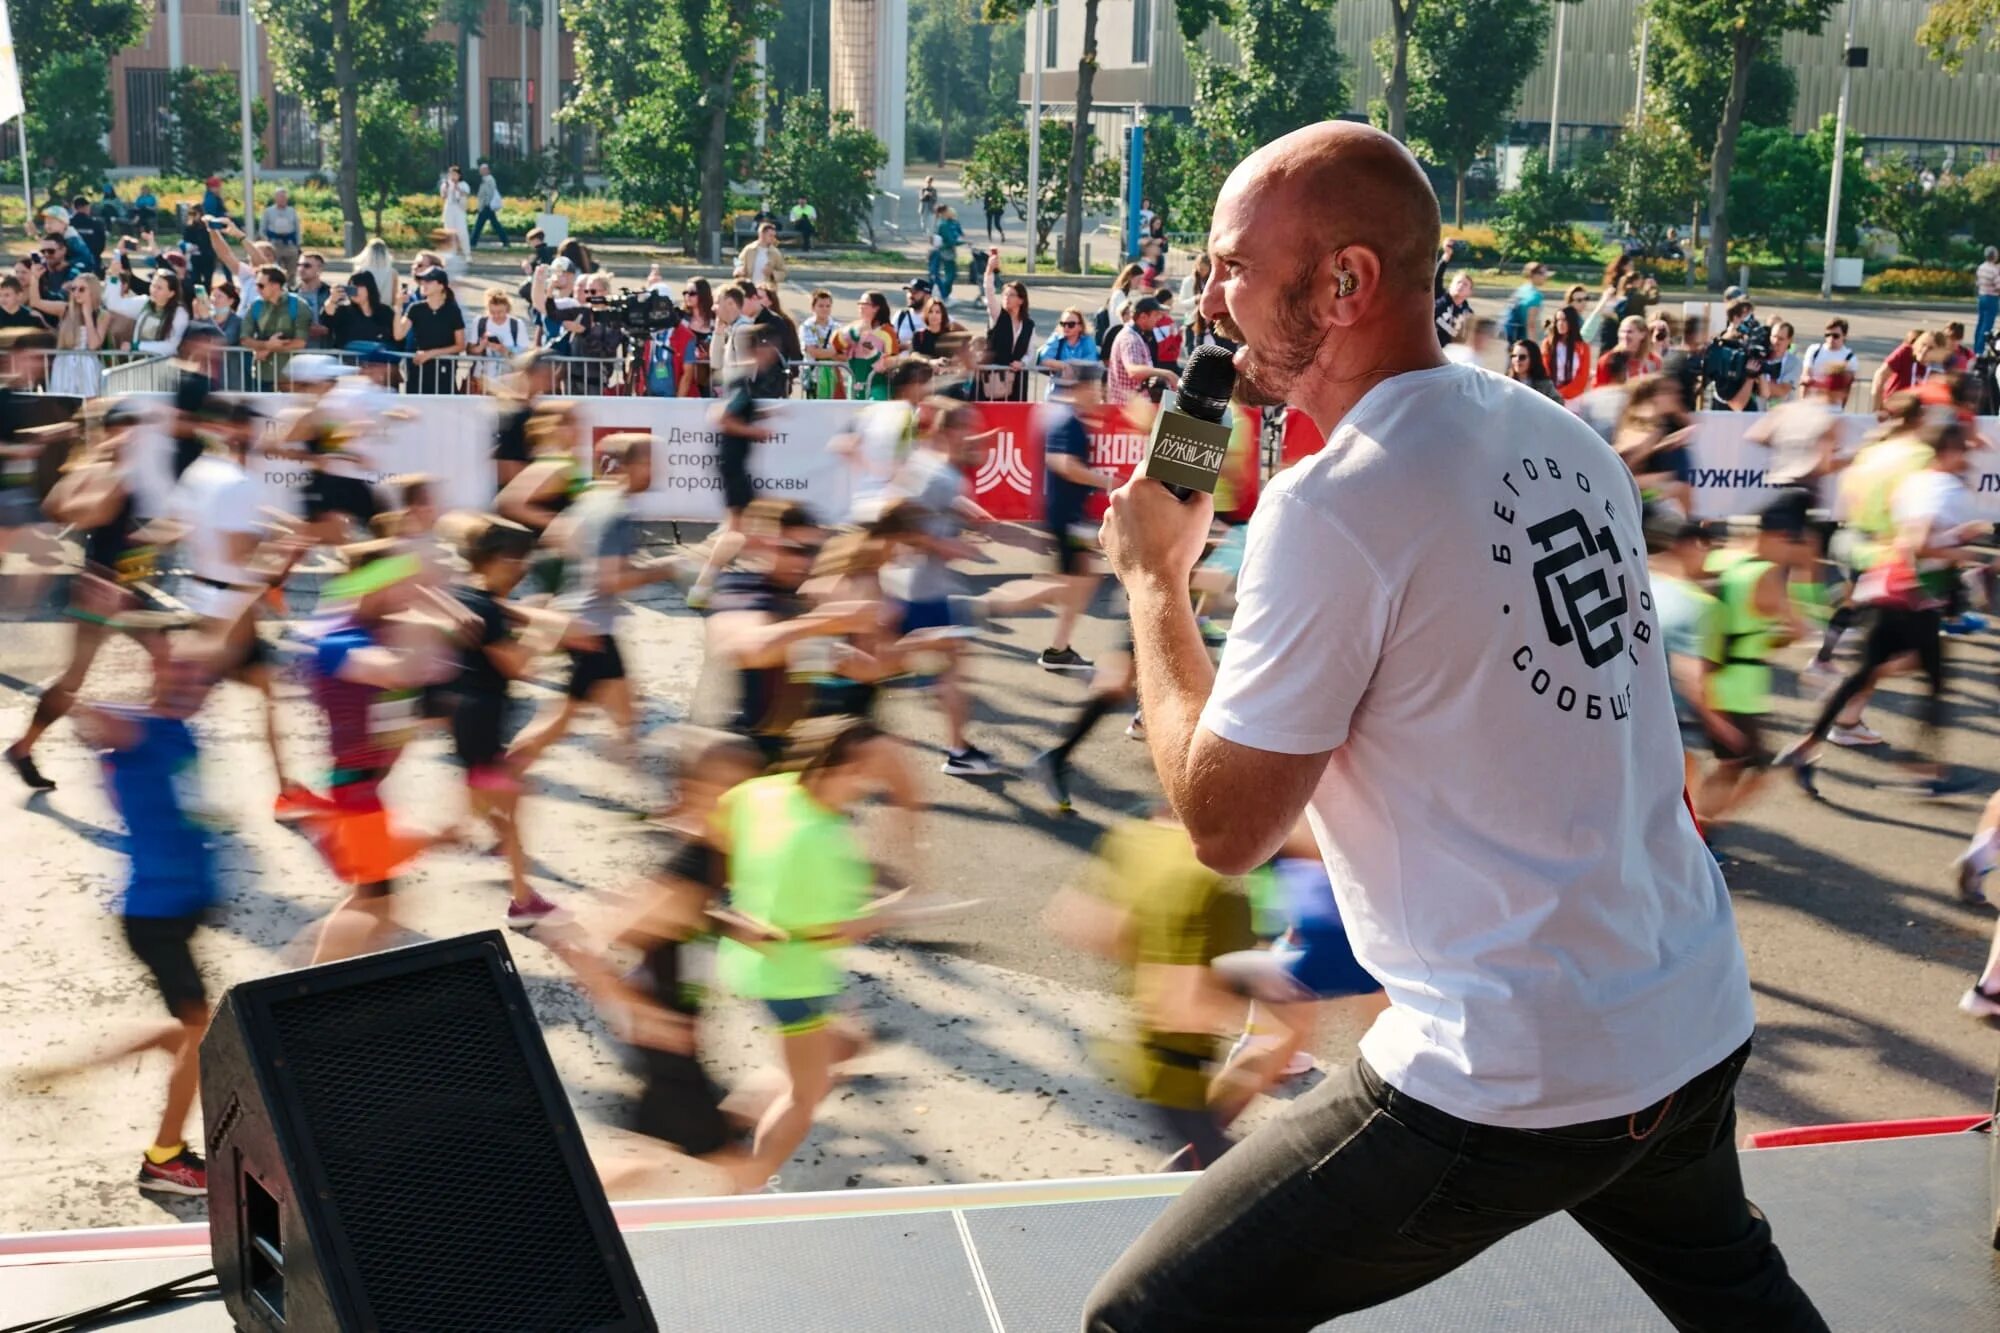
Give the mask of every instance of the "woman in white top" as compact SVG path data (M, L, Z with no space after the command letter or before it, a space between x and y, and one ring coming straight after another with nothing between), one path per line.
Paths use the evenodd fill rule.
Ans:
M471 196L470 187L464 182L460 168L456 165L451 165L440 187L442 207L442 228L452 234L456 251L461 260L470 253L471 248L469 239L466 206Z
M48 385L48 392L90 398L103 393L103 366L97 354L105 342L108 318L105 308L102 284L94 274L84 274L70 280L67 286L69 299L56 333L57 355L53 356Z
M175 355L190 318L188 303L179 280L173 273L163 269L156 272L145 295L128 292L123 277L114 277L104 292L104 305L110 311L134 320L135 324L128 349L166 358Z
M1183 278L1179 288L1179 298L1190 311L1198 311L1199 300L1212 273L1212 261L1205 251L1197 254L1191 272Z

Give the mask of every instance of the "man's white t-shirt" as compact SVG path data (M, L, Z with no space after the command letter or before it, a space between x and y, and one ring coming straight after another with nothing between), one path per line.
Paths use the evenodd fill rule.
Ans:
M240 588L257 585L261 581L228 555L228 536L257 532L259 525L258 488L244 469L231 459L211 452L198 458L182 473L169 510L175 521L187 527L183 551L192 577L182 591L190 610L207 617L231 614L240 599L199 580L210 580Z
M1814 345L1804 356L1802 370L1804 379L1824 378L1835 369L1843 367L1851 378L1857 373L1857 356L1850 347L1830 348L1824 341Z
M1361 1042L1361 1051L1389 1085L1471 1123L1543 1129L1627 1114L1650 1105L1732 1053L1749 1037L1755 1016L1726 885L1684 805L1681 752L1632 475L1590 427L1531 389L1480 369L1450 365L1398 376L1374 387L1331 433L1326 446L1273 481L1250 524L1237 613L1202 725L1233 743L1285 754L1333 753L1308 809L1356 955L1392 1001Z

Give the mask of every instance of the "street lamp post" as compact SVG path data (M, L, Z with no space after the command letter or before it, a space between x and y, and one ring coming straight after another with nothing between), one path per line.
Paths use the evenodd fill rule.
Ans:
M250 0L239 0L241 59L239 79L240 146L243 178L244 212L244 229L247 236L256 236L256 212L254 204L254 182L255 174L252 102L253 96L252 83L256 76L254 33Z
M1825 226L1821 295L1824 300L1832 295L1838 231L1838 225L1853 66L1855 29L1858 0L1849 0L1847 29L1843 57L1841 89L1838 99L1827 214Z
M1550 134L1547 160L1549 172L1552 176L1556 172L1560 100L1565 23L1568 4L1563 0L1556 0L1557 22L1554 46Z

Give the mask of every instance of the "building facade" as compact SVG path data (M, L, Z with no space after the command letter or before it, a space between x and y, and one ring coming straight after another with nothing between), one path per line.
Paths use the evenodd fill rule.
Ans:
M489 0L480 34L468 41L462 106L458 97L425 111L444 136L439 164L518 158L563 135L551 118L574 83L574 57L570 38L559 30L553 0L544 4L545 27L522 23L508 0ZM165 159L169 79L182 66L242 73L242 0L158 0L145 41L118 54L110 64L114 115L109 154L120 171L154 171ZM263 32L253 21L255 95L270 109L259 162L264 173L309 174L331 164L322 129L299 100L277 89ZM574 134L568 140L586 168L594 168L594 145L588 135ZM459 33L442 23L431 32L432 39L456 47ZM551 103L544 92L553 84L558 97Z
M1917 46L1914 36L1928 9L1927 0L1873 0L1859 11L1855 45L1869 48L1870 65L1854 74L1850 124L1876 148L1907 148L1963 165L2000 156L2000 55L1986 50L1968 58L1963 73L1948 75ZM1135 114L1170 113L1192 105L1195 79L1171 0L1099 0L1099 67L1093 90L1099 142L1112 145ZM1565 19L1560 141L1565 145L1613 132L1630 117L1638 96L1638 55L1642 34L1640 0L1594 0L1570 5ZM1806 133L1836 109L1848 11L1837 6L1821 34L1787 34L1781 41L1782 58L1798 78L1793 130ZM1058 117L1071 112L1082 41L1085 0L1046 0L1040 46L1031 17L1028 58L1041 60L1043 103ZM1364 117L1370 101L1381 98L1384 80L1370 53L1374 40L1390 31L1390 0L1339 0L1331 19L1348 78L1351 116ZM1554 64L1547 55L1522 89L1509 135L1516 143L1548 141ZM1224 62L1239 59L1233 42L1213 29L1202 41L1207 56ZM1020 100L1029 100L1029 76L1023 73Z

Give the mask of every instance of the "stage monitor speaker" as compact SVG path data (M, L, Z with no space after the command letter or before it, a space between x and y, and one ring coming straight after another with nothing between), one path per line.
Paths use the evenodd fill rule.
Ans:
M201 1093L207 1135L212 1249L225 1302L239 1330L302 1333L649 1333L657 1328L501 933L491 931L249 981L230 989L202 1046Z

